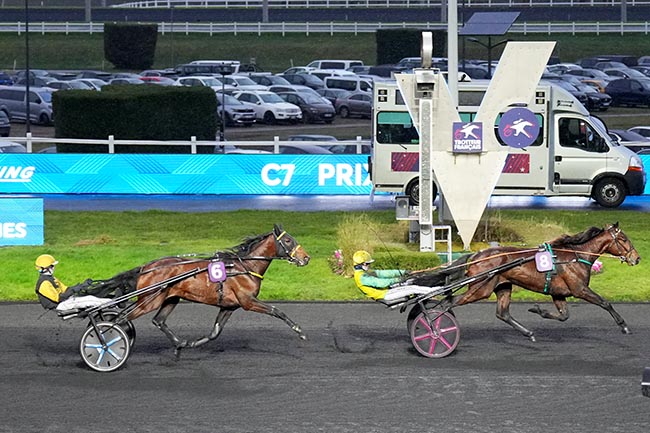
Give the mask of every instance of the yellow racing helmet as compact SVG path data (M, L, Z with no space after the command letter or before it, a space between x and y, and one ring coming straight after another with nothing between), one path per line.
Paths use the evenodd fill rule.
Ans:
M47 254L43 254L38 257L35 262L35 265L37 269L45 269L57 264L59 262L51 255Z
M358 250L360 251L355 252L353 256L353 261L354 265L357 265L369 263L375 262L374 261L371 256L367 251L363 250Z

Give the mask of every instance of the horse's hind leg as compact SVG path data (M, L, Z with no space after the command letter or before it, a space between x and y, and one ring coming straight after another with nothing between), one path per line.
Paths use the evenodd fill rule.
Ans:
M221 308L217 316L211 333L207 336L205 336L189 343L187 346L192 348L197 347L217 338L222 331L225 324L235 310L225 309Z
M536 305L528 310L528 311L539 315L543 318L556 320L560 321L564 321L568 320L569 316L569 312L565 296L552 296L557 312L557 314L549 310L543 309L538 305Z
M611 304L599 295L589 288L590 287L585 286L582 290L574 294L574 297L580 298L595 305L597 305L609 312L612 317L620 328L623 333L627 334L631 333L624 319L616 312Z
M153 324L165 334L176 348L176 355L178 356L180 349L187 346L187 341L179 339L166 324L165 322L170 313L174 310L180 299L175 297L166 299L152 320Z
M507 323L522 334L527 337L532 341L536 341L532 331L529 330L511 316L509 309L511 299L512 285L509 283L503 283L497 287L495 291L497 298L497 306L496 317L501 320Z
M241 307L246 310L266 314L281 319L293 330L298 333L300 338L304 340L306 337L303 333L299 325L292 320L284 313L275 307L264 303L253 297L248 297L244 299L239 299Z

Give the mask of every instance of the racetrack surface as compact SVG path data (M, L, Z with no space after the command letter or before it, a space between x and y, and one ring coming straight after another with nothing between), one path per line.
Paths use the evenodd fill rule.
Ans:
M299 432L519 432L648 432L650 399L641 396L640 384L643 367L650 364L650 304L619 304L615 306L627 321L634 334L624 336L605 311L585 303L570 304L571 318L563 323L543 319L526 311L530 304L518 303L512 306L512 314L537 333L534 344L495 318L495 305L490 302L459 307L455 311L461 327L461 342L456 352L447 358L434 360L417 356L409 341L405 315L372 302L353 303L279 303L275 305L300 324L309 339L302 341L280 320L244 311L235 312L219 339L196 349L186 349L176 361L168 339L150 323L151 314L135 321L138 334L134 349L124 368L112 373L97 373L88 369L79 357L78 344L86 322L78 319L63 321L34 303L0 304L0 341L4 342L0 364L0 432L78 432L89 433L142 432ZM181 304L168 319L170 326L184 336L197 337L207 333L218 310L203 305Z

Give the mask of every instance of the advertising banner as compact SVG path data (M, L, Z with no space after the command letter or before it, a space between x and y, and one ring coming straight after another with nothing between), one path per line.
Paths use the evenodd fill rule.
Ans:
M37 198L8 198L0 197L0 245L5 246L28 245L42 245L44 240L43 229L43 199Z
M0 193L43 194L240 194L262 195L273 194L298 195L369 195L372 187L368 174L367 155L357 154L325 155L298 155L294 154L248 155L209 154L205 155L179 154L168 155L158 154L1 154L0 159Z

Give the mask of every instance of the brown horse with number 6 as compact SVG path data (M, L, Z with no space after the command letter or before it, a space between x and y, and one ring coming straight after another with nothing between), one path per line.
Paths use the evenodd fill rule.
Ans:
M156 289L139 295L134 307L127 316L127 320L132 320L154 310L158 310L152 321L171 341L178 355L182 348L199 346L217 338L233 312L240 308L250 311L266 314L281 319L297 333L301 339L305 338L299 325L275 307L257 299L264 274L274 259L282 259L299 266L306 266L311 258L298 242L279 226L275 224L272 232L246 239L242 244L227 251L218 252L208 258L166 257L150 262L137 270L137 291L149 287ZM192 341L180 338L164 323L181 299L216 306L219 310L210 334Z

